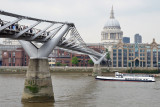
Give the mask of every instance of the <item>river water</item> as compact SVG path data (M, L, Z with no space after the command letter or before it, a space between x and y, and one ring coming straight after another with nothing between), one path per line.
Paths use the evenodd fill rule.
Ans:
M52 81L55 98L55 103L24 103L26 104L21 103L21 97L24 85L25 74L0 74L0 107L160 107L160 78L156 78L156 82L154 83L136 82L121 82L105 81L95 80L93 77L78 73L72 74L58 73L60 74L52 74Z

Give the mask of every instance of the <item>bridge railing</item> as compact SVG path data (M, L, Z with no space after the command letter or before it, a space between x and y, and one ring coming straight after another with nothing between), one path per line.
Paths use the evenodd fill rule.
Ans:
M3 30L9 30L19 32L29 27L25 25L21 25L17 23L16 23L14 24L13 24L5 29ZM26 33L34 35L41 31L42 30L35 28L31 28L33 29L28 30ZM0 27L6 25L7 23L11 23L9 21L5 21L0 19ZM49 35L50 31L46 32L45 30L45 32L41 34L41 36L45 36Z

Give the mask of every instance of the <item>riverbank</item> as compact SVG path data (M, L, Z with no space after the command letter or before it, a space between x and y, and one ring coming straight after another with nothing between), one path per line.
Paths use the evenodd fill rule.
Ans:
M50 67L50 72L53 73L84 73L86 75L91 75L92 71L93 71L93 67L66 67L62 66L60 67ZM25 66L1 66L0 69L0 74L25 74L27 72L27 68L29 67ZM122 68L106 67L101 67L102 75L106 75L106 74L108 75L109 73L114 74L114 72L118 71L119 72L126 73L130 73L131 69L126 67ZM160 74L155 73L157 72L157 68L132 68L132 73L146 73L144 74L148 73L153 74L155 76L160 76Z
M18 66L19 67L15 66L17 67L9 66L1 66L0 69L0 74L25 74L27 70L28 67L26 65L25 67L23 66L24 67Z
M93 67L50 67L50 72L53 73L83 73L81 72L86 73L92 73L93 69ZM28 67L23 67L25 66L21 67L15 67L5 66L1 66L0 69L0 74L24 74L28 71L27 70Z

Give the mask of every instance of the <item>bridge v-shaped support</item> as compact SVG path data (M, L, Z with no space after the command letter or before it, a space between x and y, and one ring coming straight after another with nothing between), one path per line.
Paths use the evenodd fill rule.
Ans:
M68 29L69 29L70 25L64 25L58 33L51 39L46 42L39 48L38 49L35 45L28 41L23 41L21 40L19 41L22 46L28 54L30 57L30 59L26 75L25 84L23 93L22 98L22 102L54 102L54 95L53 90L51 77L49 69L48 58L49 55L53 50L59 42Z
M96 76L101 75L101 73L100 62L103 60L107 53L104 53L106 54L102 54L104 55L99 58L99 59L94 57L90 55L89 56L92 60L94 62L93 73L92 71L92 76Z
M30 57L30 59L41 59L48 58L49 55L57 45L58 44L60 40L69 28L71 26L67 25L64 25L56 35L51 39L46 42L39 48L36 47L32 42L21 40L19 40L20 43Z

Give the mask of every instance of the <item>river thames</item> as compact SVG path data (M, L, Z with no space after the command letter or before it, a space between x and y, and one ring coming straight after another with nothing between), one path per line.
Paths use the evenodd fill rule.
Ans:
M156 78L156 82L149 83L141 82L121 82L105 81L95 80L93 77L78 73L71 73L67 74L63 73L52 74L52 81L55 99L55 103L25 103L21 103L21 97L23 90L24 84L25 74L0 74L0 107L160 107L160 78Z

